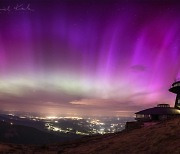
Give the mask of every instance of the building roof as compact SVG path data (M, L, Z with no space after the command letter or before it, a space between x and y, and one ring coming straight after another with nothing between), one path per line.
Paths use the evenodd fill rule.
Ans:
M136 114L151 115L180 115L180 110L178 109L177 109L170 107L153 107L155 108L151 108L140 111L135 113Z
M175 93L176 93L176 94L180 92L180 81L177 81L173 83L169 90L170 92Z
M180 83L180 81L176 81L171 85L174 86Z

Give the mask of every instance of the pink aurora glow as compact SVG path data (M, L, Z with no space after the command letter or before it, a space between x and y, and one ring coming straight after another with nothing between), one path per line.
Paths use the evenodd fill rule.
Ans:
M130 1L102 0L98 1L93 0L79 1L49 1L44 2L30 1L31 7L36 11L32 12L13 12L9 13L5 12L0 12L0 104L4 110L32 111L37 112L58 113L64 113L84 115L92 114L113 115L119 114L128 115L140 109L151 106L157 103L169 103L173 105L175 96L167 91L169 87L180 71L180 28L180 5L175 1L152 1L140 0ZM17 2L5 1L0 6L14 5Z

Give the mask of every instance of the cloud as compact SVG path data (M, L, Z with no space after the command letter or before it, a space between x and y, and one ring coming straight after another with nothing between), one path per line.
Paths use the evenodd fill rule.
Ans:
M123 101L112 99L82 99L78 100L75 100L69 103L72 104L74 106L78 106L80 108L87 108L102 109L106 109L111 111L122 110L131 111L131 110L135 111L133 110L138 110L139 108L139 106L135 105L135 102L131 101Z

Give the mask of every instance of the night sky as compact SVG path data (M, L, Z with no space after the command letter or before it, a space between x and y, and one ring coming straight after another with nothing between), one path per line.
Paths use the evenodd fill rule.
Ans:
M0 2L0 102L1 110L18 111L24 111L42 113L49 115L113 115L128 116L141 109L152 107L158 103L168 103L174 106L175 95L167 91L176 78L180 77L180 2L172 0L88 0L22 0L5 0ZM24 11L19 9L23 7Z

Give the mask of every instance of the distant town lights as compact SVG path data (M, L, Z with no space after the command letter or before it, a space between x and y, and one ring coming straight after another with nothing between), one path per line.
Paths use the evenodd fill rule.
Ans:
M50 119L57 119L59 117L53 116L48 116L45 118Z

